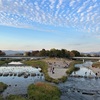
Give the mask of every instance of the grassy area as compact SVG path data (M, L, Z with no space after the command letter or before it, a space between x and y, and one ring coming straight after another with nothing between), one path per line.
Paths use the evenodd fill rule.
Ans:
M8 97L4 98L1 96L0 95L0 100L30 100L23 97L16 95L9 95Z
M0 96L0 100L3 100L3 98L4 97Z
M28 90L27 88L28 93L28 97L26 98L23 97L18 95L10 95L4 99L4 97L3 99L1 95L0 98L0 100L60 100L61 93L59 89L57 89L59 88L55 86L48 83L40 82L37 83L29 85ZM6 84L0 83L0 86L4 87L2 86Z
M0 61L0 66L5 64L5 61Z
M6 100L60 100L60 97L61 93L59 89L55 86L52 86L51 84L39 82L40 83L32 84L28 87L28 99L26 98L20 97L22 96L11 95L6 98ZM39 67L41 68L43 73L44 73L45 79L46 81L55 83L64 82L66 81L67 77L67 76L63 76L62 78L56 79L51 78L48 74L48 65L45 61L37 60L28 60L30 61L26 61L22 62L26 64L27 65L29 65L35 67ZM70 68L66 71L67 75L69 75L75 70L77 69L74 67L75 64L82 63L81 61L74 61L70 63L69 67ZM0 92L1 92L8 87L7 86L7 85L4 84L0 82ZM0 100L3 100L1 96L0 95Z
M0 83L0 93L2 93L7 87L7 85L1 82ZM0 100L3 100L3 98L0 94Z
M48 73L48 64L46 62L39 60L30 60L32 61L28 60L30 61L25 61L24 64L29 65L35 67L40 67L41 68L43 73L44 73L45 79L46 81L55 83L59 83L59 80L58 79L54 79L49 76Z
M7 97L6 100L29 100L27 99L26 99L23 97L16 95L11 95Z
M7 87L7 85L1 82L0 83L0 93L4 91Z
M22 61L18 59L12 59L14 60L10 59L6 59L8 60L2 59L0 61L0 67L2 65L6 65L11 62L14 61Z
M55 86L52 85L48 83L38 82L40 83L32 84L28 87L28 94L29 100L60 100L60 97L61 93L59 89Z
M44 73L45 79L46 81L51 82L58 84L60 82L65 82L67 80L67 76L73 72L75 70L77 69L73 66L76 64L81 62L79 61L72 61L74 62L70 63L69 68L66 73L68 74L66 75L66 76L60 77L62 78L55 79L51 78L48 74L48 65L45 61L37 60L27 60L29 61L24 61L23 63L30 66L36 67L40 67L41 68L43 73ZM9 62L8 60L6 61L0 61L0 63L1 65Z
M95 64L94 62L92 66L96 68L100 68L100 62L95 62Z
M78 70L80 68L75 68L75 66L74 68L75 64L79 64L83 62L81 61L74 61L70 63L69 68L66 72L67 75L69 75L74 71Z
M0 60L0 66L3 65L7 64L13 60Z
M70 63L69 68L66 72L67 74L66 76L60 77L62 78L55 79L51 78L48 74L48 65L45 61L37 60L32 60L31 61L27 61L23 62L27 65L29 65L35 67L40 67L41 68L43 73L44 73L45 79L46 81L51 82L58 84L60 82L65 82L67 80L67 76L68 75L71 74L74 70L78 70L74 67L75 64L82 63L82 61L72 61L74 62Z

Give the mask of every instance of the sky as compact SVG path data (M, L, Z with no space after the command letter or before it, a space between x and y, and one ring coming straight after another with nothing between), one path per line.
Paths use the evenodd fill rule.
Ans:
M0 49L3 50L39 50L43 49L50 50L51 48L60 49L74 50L78 50L80 52L96 52L100 51L100 0L0 0Z

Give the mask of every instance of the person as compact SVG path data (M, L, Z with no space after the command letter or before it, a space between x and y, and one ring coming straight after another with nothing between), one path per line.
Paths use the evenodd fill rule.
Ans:
M95 73L96 76L99 74Z
M54 74L54 66L52 69L52 74Z
M75 74L76 74L75 70L74 73Z
M52 72L52 65L50 68L50 72Z
M91 76L91 72L90 70L90 74Z
M85 76L87 73L88 72L85 72Z

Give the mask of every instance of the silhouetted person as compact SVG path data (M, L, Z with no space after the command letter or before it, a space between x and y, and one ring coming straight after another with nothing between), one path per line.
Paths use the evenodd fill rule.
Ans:
M95 73L96 76L99 74Z
M54 66L52 69L52 73L54 74Z

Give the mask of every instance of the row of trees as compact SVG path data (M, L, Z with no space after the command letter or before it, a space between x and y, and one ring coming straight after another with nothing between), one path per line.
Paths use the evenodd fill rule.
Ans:
M81 56L80 52L79 52L75 50L69 51L65 49L57 50L59 49L55 49L47 50L43 49L39 51L38 50L36 51L29 52L25 52L25 56L43 56L56 57L68 58L72 57Z
M0 56L2 56L6 55L5 52L4 52L0 50Z

